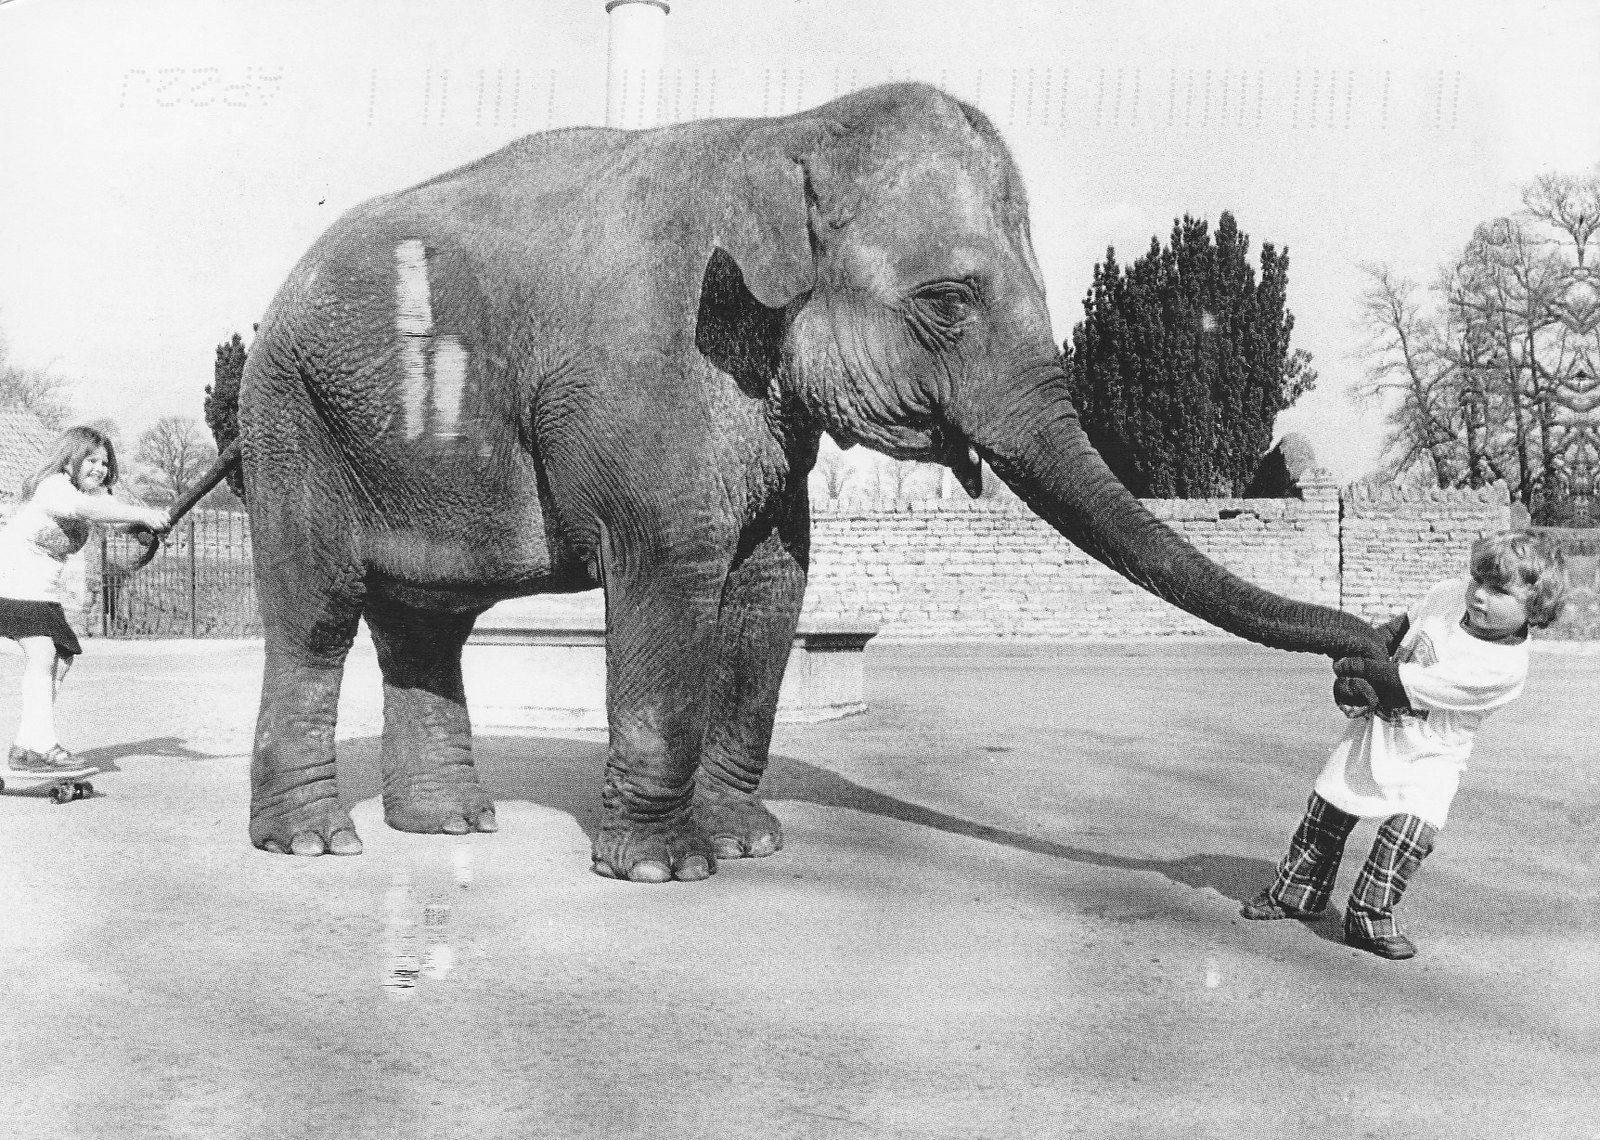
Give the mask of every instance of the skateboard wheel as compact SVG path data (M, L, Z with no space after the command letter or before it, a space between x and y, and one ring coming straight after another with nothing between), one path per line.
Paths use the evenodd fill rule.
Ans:
M79 781L74 783L75 798L88 798L94 795L94 789L92 783L85 781Z
M58 805L66 803L75 798L75 790L70 784L57 784L50 788L48 795L51 802Z

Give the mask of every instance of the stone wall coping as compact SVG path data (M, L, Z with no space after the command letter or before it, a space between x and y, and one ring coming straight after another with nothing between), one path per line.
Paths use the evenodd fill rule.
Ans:
M1501 481L1478 488L1456 488L1410 487L1394 485L1377 486L1360 482L1348 484L1342 493L1350 503L1395 504L1448 503L1510 505L1510 496L1507 484Z
M1501 481L1478 488L1441 488L1349 483L1340 488L1334 476L1325 470L1314 471L1300 481L1301 489L1338 489L1342 498L1351 503L1394 504L1455 503L1466 505L1509 505L1511 500L1508 485ZM956 514L992 514L1037 517L1024 502L1011 496L974 500L964 496L944 499L926 499L897 501L860 499L816 500L812 502L812 514L834 517L878 517L883 515ZM1218 498L1140 499L1141 504L1154 513L1172 511L1195 513L1211 510L1247 511L1284 509L1283 504L1304 502L1297 498Z
M812 517L874 519L886 516L918 516L948 514L1009 516L1045 522L1030 508L1018 499L972 499L962 498L872 502L856 500L812 501ZM1305 509L1304 499L1296 498L1190 498L1186 499L1138 499L1146 510L1159 517L1177 514L1188 517L1210 514L1232 518L1242 515L1278 514ZM1314 488L1337 486L1330 482L1309 484Z

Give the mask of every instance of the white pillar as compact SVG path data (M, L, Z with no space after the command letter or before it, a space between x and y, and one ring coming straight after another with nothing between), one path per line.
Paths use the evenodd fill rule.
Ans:
M657 126L666 19L670 9L667 0L607 0L606 9L609 16L609 41L606 126L615 128L638 129Z

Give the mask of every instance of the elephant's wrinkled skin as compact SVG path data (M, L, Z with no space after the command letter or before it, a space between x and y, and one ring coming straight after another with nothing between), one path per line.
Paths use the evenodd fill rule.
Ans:
M577 128L528 137L478 162L350 210L303 258L271 306L248 358L239 411L267 655L254 758L251 840L266 851L356 854L362 846L335 792L334 725L343 662L363 614L376 644L385 685L383 800L390 825L415 832L494 831L494 807L475 779L459 656L476 616L500 598L603 586L606 596L610 741L595 869L639 881L705 878L720 858L770 854L781 845L781 828L756 796L806 578L809 514L805 482L822 432L900 457L945 462L973 490L979 456L1062 534L1137 583L1242 638L1331 656L1382 655L1372 631L1357 619L1262 592L1210 563L1142 510L1105 469L1081 433L1054 348L1018 170L981 113L925 85L871 88L787 119L704 121L643 132Z

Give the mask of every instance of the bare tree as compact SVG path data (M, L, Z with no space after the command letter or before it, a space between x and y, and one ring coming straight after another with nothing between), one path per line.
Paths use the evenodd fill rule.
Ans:
M880 503L897 504L925 498L937 498L939 494L939 481L942 468L935 465L913 461L896 460L887 456L873 455L872 474L874 496Z
M1532 218L1563 234L1572 244L1576 267L1586 268L1587 243L1600 229L1600 177L1590 176L1585 178L1553 173L1540 176L1523 191L1522 199L1526 213Z
M850 481L849 465L843 453L835 447L824 444L819 450L813 474L828 501L834 502L839 500Z
M912 464L885 456L873 456L872 475L875 497L881 503L897 503L901 501L913 469Z
M138 466L135 482L141 493L153 503L172 503L217 459L217 450L207 439L203 426L192 417L167 415L139 435L134 458Z
M1460 402L1454 387L1454 369L1445 349L1446 339L1436 320L1424 311L1417 284L1380 265L1362 267L1370 282L1360 299L1362 320L1369 333L1367 374L1357 393L1359 399L1385 407L1388 428L1382 475L1400 481L1422 467L1439 487L1457 485L1463 465L1454 445L1462 422Z
M1524 189L1522 214L1482 223L1428 293L1384 267L1368 269L1370 285L1362 297L1362 321L1373 335L1371 365L1361 394L1384 403L1389 425L1384 472L1400 479L1423 471L1438 487L1475 486L1502 479L1537 522L1553 525L1591 520L1600 455L1600 400L1594 364L1600 359L1600 287L1587 263L1587 245L1600 229L1600 177L1546 176Z
M0 332L0 407L19 407L32 413L51 430L60 430L67 426L73 415L72 382L44 367L16 365L9 358L9 346Z

